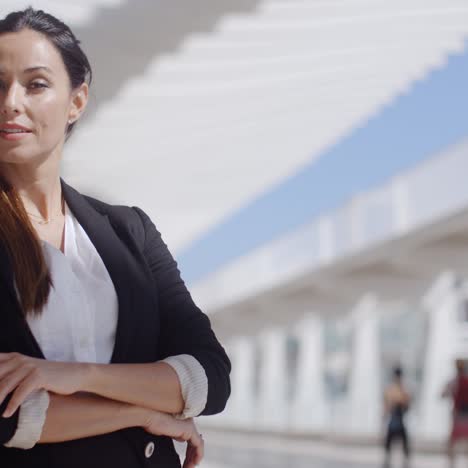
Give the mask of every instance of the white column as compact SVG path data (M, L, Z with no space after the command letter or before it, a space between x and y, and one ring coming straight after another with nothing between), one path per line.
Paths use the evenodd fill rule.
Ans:
M422 437L439 439L447 437L450 423L450 402L441 398L443 388L449 379L454 376L454 362L456 351L456 312L458 301L456 289L456 277L450 273L443 273L438 279L425 297L423 303L429 314L429 327L426 348L423 383L421 393L421 407L419 430Z
M376 435L380 429L382 405L381 370L381 365L378 326L378 302L374 296L368 295L363 298L354 309L352 313L354 327L352 357L349 386L348 429L353 432L365 435Z
M259 390L257 405L257 415L258 427L267 429L280 430L286 429L287 425L286 381L287 377L286 368L286 337L284 332L280 329L270 329L261 333L258 337L261 352Z
M407 180L403 177L395 178L392 184L393 206L394 217L395 221L394 225L396 233L400 235L407 231L411 219L410 210L409 192Z
M245 428L254 428L255 424L254 415L255 402L254 387L254 357L255 347L254 338L248 337L235 337L226 347L232 364L231 377L231 394L225 411L220 416L224 415L223 422L230 426Z
M323 325L321 318L317 316L310 316L300 321L295 332L299 342L299 347L297 367L297 378L295 382L296 393L291 405L291 413L290 428L295 431L304 431L319 432L325 430L327 415L327 404L325 396L324 379L324 358Z

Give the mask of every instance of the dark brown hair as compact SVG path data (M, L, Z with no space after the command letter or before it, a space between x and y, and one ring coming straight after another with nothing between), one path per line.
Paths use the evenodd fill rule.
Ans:
M24 314L31 312L39 313L47 301L52 283L51 277L44 257L40 241L30 221L23 204L15 188L0 174L0 243L5 247L11 262L21 306ZM4 19L0 20L0 34L18 32L24 29L29 29L40 33L47 37L60 53L69 77L72 90L85 83L91 84L92 72L89 61L80 46L80 42L74 35L68 26L53 16L42 11L30 7L24 10L10 13ZM71 123L66 130L66 139L70 136L75 123Z

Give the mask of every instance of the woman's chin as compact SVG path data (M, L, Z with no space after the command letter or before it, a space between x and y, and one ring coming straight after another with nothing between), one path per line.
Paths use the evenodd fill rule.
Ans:
M16 145L15 147L8 147L0 143L0 163L17 164L25 164L30 162L35 159L34 152L24 146L20 145Z

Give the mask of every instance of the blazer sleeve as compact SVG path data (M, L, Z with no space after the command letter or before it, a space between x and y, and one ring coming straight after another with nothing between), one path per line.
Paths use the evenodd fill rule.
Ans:
M171 356L186 354L193 356L204 368L208 382L208 392L206 406L200 415L209 415L220 413L225 407L230 394L230 379L231 363L224 349L217 339L211 327L209 318L195 304L181 277L177 264L168 249L156 227L145 212L137 207L133 207L142 220L145 234L143 254L152 272L158 288L162 332L159 339L159 354L162 359Z
M4 418L1 416L5 410L13 394L11 391L0 405L0 445L7 443L15 434L18 426L20 409L18 408L14 414L9 418ZM13 309L13 303L3 284L0 279L0 300L1 302L0 309L2 313ZM11 345L4 343L2 339L0 346L0 352L11 352L15 350L11 348ZM10 336L14 336L14 329L11 323L6 317L7 322L3 324L9 332ZM0 261L4 261L2 258L0 250ZM2 338L4 337L2 332Z

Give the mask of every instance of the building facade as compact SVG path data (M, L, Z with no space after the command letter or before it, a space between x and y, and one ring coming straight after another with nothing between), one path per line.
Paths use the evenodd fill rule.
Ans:
M459 79L468 79L468 54L451 58L447 66L416 86L408 93L325 153L306 176L310 187L297 192L292 206L279 207L274 216L288 216L287 209L310 213L310 220L269 239L190 281L196 300L204 307L228 348L233 364L233 391L228 410L212 423L240 429L331 435L372 437L379 434L383 424L382 395L394 365L401 364L405 371L405 379L413 397L408 422L414 435L421 440L444 440L450 427L450 402L440 397L444 386L454 374L454 359L468 357L468 132L467 98ZM339 192L342 202L326 203ZM333 166L326 181L321 176ZM291 188L303 183L296 177ZM226 229L220 233L229 239Z

